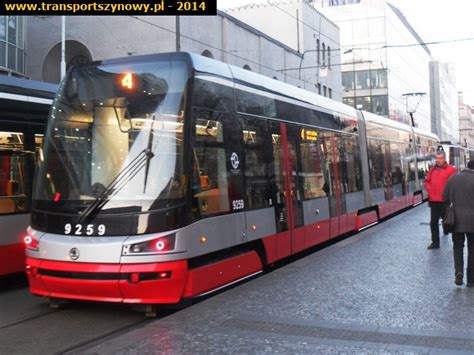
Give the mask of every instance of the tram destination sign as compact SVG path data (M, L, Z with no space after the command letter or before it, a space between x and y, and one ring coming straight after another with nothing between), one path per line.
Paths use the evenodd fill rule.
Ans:
M135 1L131 0L127 1L113 0L108 1L102 0L89 1L85 0L12 0L0 0L0 15L32 15L36 16L55 15L66 15L70 16L75 15L115 15L136 15L165 16L169 15L182 16L205 16L217 14L217 0L201 0L197 1L175 0L141 0Z

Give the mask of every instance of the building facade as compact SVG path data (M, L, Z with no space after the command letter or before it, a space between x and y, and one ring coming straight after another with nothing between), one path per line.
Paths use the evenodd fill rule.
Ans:
M0 75L5 75L22 76L25 72L25 66L26 56L25 43L26 17L22 16L0 16Z
M188 51L200 54L274 78L316 92L318 89L316 81L317 68L308 69L304 76L299 76L297 70L304 57L302 53L279 40L222 11L218 11L218 16L195 17L191 16L178 17L170 16L159 17L149 16L138 17L124 16L81 16L67 17L66 28L66 56L67 68L76 63L135 55L177 51ZM60 79L60 17L30 17L28 23L28 46L30 52L36 54L28 60L27 72L34 79L57 83ZM340 67L332 69L339 72L338 77L340 82Z
M302 58L299 66L285 69L288 73L295 74L304 79L304 88L313 91L315 86L318 94L337 100L341 100L343 94L341 85L340 46L339 29L337 25L304 0L294 0L278 1L274 0L259 4L252 4L226 10L226 12L268 35L281 41L286 45L302 54ZM271 18L271 21L262 21L263 18Z
M458 94L455 76L455 69L453 64L449 63L442 63L438 61L432 61L429 66L430 70L430 91L432 128L432 132L438 135L441 141L449 141L455 144L459 142L459 126L458 103Z
M474 149L474 108L464 102L462 93L459 93L458 99L459 109L459 131L460 141L461 145L469 147L470 149Z
M352 106L407 123L411 123L408 112L415 111L414 116L416 126L425 130L431 131L429 69L431 54L429 48L424 44L421 38L399 10L384 0L307 0L315 7L339 26L342 58L343 101Z

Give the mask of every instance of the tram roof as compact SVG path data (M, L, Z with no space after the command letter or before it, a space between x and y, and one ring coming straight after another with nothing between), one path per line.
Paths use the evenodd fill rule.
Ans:
M414 128L415 133L418 135L423 136L434 139L435 140L438 142L439 142L439 137L435 134L431 132L425 131L418 128Z
M196 54L192 53L188 53L193 63L193 67L200 72L206 72L210 74L215 74L226 77L233 80L237 84L243 84L257 89L288 98L340 114L352 117L357 117L356 109L352 107L317 94L258 73Z
M269 77L210 58L202 56L198 54L189 52L169 52L163 53L135 56L113 59L109 59L85 65L118 64L126 62L138 62L155 58L162 60L169 60L178 59L187 61L195 70L208 75L215 76L227 79L237 84L241 84L279 96L278 95L313 106L339 114L357 118L357 110L352 107L325 97Z
M190 64L194 69L204 74L221 77L234 82L236 85L241 84L249 86L255 89L265 91L277 95L279 95L335 113L357 118L357 110L352 107L317 94L269 77L210 58L202 56L198 54L189 52L168 52L164 53L144 55L105 60L86 65L115 64L127 62L138 62L155 58L162 60L170 60L177 59L184 60ZM369 121L374 122L390 127L409 132L413 131L410 126L369 112L363 112L364 118ZM439 142L438 137L433 133L414 128L415 133L421 135L432 138Z
M31 101L31 98L44 99L49 101L44 104L51 104L50 100L54 99L58 86L59 85L33 80L4 76L0 76L0 98L21 101ZM35 100L39 103L43 103L42 100Z
M362 113L366 122L371 122L379 124L388 127L408 132L412 132L412 128L409 125L380 116L366 111L362 111Z

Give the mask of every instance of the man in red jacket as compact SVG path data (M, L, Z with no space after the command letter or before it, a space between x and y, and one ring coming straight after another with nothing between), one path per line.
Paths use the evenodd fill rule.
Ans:
M436 164L429 171L425 181L425 186L428 193L429 205L431 209L431 219L430 223L432 242L428 247L428 249L439 249L440 245L439 234L439 221L443 214L446 206L446 204L442 196L444 190L448 180L453 175L458 171L452 166L447 163L446 156L444 151L438 151L436 154Z

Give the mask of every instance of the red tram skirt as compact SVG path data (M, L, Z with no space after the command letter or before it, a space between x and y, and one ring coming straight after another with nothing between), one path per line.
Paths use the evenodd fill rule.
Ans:
M104 264L55 261L27 258L27 271L31 292L37 295L58 298L97 301L149 304L170 304L177 303L183 298L197 296L262 270L262 266L259 256L254 250L246 253L212 264L189 270L187 260L154 263L136 264Z

